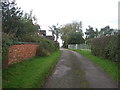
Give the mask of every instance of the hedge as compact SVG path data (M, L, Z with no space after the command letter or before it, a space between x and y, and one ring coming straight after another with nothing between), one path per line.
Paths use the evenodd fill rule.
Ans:
M4 33L2 33L2 65L5 66L7 62L8 54L9 47L13 45L14 43L14 38L13 40L14 35L10 34L9 35Z
M111 36L105 36L100 38L96 38L92 39L91 46L91 51L95 56L99 56L113 61L118 61L118 54L120 53L118 48L120 48L120 45L118 45L118 35L115 35Z
M53 41L49 40L45 38L41 38L41 40L40 38L38 42L40 45L37 50L37 56L49 56L50 55L55 51L59 49L59 43L57 43Z

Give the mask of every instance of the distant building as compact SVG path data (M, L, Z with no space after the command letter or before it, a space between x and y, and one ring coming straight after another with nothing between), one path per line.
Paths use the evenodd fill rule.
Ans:
M50 35L47 36L46 34L46 30L39 30L38 35L42 36L50 40L54 41L54 36Z
M53 40L54 42L54 37L51 35L45 37L48 38L46 39Z
M40 30L39 33L40 35L46 37L46 30Z

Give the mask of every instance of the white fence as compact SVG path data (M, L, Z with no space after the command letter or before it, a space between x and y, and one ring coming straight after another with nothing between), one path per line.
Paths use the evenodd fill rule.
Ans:
M90 45L84 44L69 44L68 47L70 49L83 49L90 50L91 46L90 48Z

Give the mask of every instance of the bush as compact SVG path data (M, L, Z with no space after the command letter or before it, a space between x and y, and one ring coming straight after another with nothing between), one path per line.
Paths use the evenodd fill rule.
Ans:
M87 45L91 45L91 43L92 39L87 39L86 42Z
M110 59L111 60L117 61L118 57L117 59L118 55L118 47L117 43L118 39L117 36L113 36L106 47L106 58Z
M54 44L56 48L55 47L56 50L59 49L59 42L55 41Z
M116 35L112 36L107 36L99 38L96 38L92 40L91 47L91 52L96 56L98 56L108 59L115 61L119 60L118 59L118 55L119 51L118 53L118 47L117 42L118 44L117 40L118 42L118 36Z
M45 38L40 38L38 42L40 45L38 48L37 52L37 56L48 56L52 54L52 53L58 49L58 44L52 41Z
M10 35L3 33L2 34L2 57L3 65L6 64L6 60L8 59L8 55L9 47L14 44L13 36L15 35L10 34L12 35L8 34Z
M40 37L37 36L39 35L33 34L25 34L27 35L23 35L16 38L18 38L18 41L23 42L38 42Z

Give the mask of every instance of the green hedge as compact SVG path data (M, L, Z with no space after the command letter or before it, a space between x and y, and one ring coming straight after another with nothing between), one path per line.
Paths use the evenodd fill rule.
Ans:
M86 42L87 45L91 45L91 43L92 39L87 39Z
M37 50L37 56L47 56L51 55L54 51L58 50L59 46L59 44L53 41L49 40L45 38L40 38L38 42L40 45Z
M107 36L99 38L96 38L92 40L91 45L91 51L95 56L99 56L110 60L117 61L118 61L118 53L119 55L118 45L120 47L118 44L118 35L113 35L115 36Z
M10 34L9 35L4 33L2 33L2 60L3 66L6 66L8 57L8 53L9 47L13 45L14 43L14 38L13 40L14 35Z

